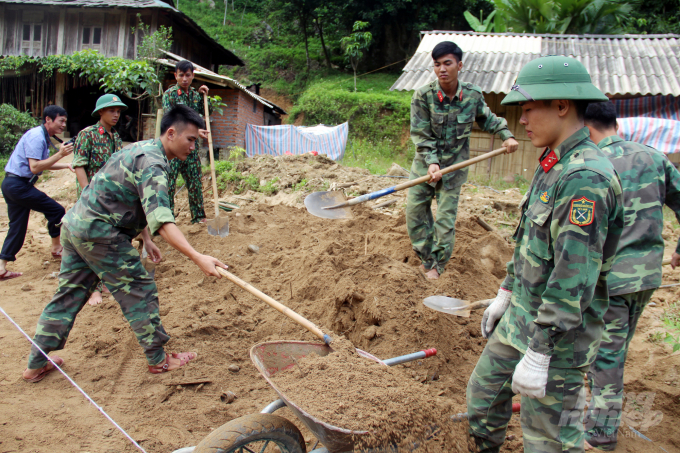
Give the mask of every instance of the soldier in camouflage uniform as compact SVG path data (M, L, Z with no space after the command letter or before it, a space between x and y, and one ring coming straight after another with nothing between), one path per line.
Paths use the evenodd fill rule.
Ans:
M417 149L411 169L410 180L429 174L432 178L429 183L411 187L408 192L406 213L408 233L414 250L422 262L421 268L429 279L437 279L444 269L451 256L455 238L455 223L461 186L467 179L468 168L442 175L439 170L468 159L472 126L475 121L484 131L499 135L503 140L508 153L514 152L518 146L504 119L496 117L487 106L480 88L471 84L458 81L458 73L462 68L462 50L454 43L446 41L438 44L432 51L436 80L416 90L411 102L411 138ZM437 199L437 215L434 221L431 207L433 198Z
M664 242L662 235L663 225L663 204L669 206L680 220L680 173L661 152L647 146L621 139L616 132L616 112L612 103L599 103L589 106L584 120L592 139L610 160L620 177L623 190L625 225L608 279L609 295L609 307L604 315L605 331L595 360L591 365L588 376L592 397L586 413L586 448L593 446L605 450L615 450L623 402L623 389L624 367L629 345L635 332L638 320L655 289L661 285ZM679 241L671 264L675 267L680 263L680 245Z
M206 222L203 200L202 183L202 171L198 151L194 150L186 161L174 160L170 165L169 182L168 188L171 209L174 214L174 199L177 177L181 172L187 188L190 209L192 217L191 223ZM202 85L197 92L191 85L194 77L194 67L190 61L185 60L178 63L176 67L175 76L178 83L168 88L161 98L165 114L176 105L186 105L202 115L204 114L204 104L202 94L207 94L209 90L207 86ZM207 130L201 128L199 132L201 137L207 139Z
M531 185L521 203L521 219L514 237L516 244L513 260L508 263L508 273L496 298L482 316L482 334L489 340L469 380L467 394L470 432L481 452L499 452L510 418L513 393L522 394L521 420L525 452L582 452L584 447L583 411L585 403L584 376L595 357L603 332L603 317L608 305L606 280L623 226L623 211L620 182L611 163L589 138L589 130L583 126L583 115L588 102L608 101L592 83L585 67L575 59L558 56L537 58L523 67L514 86L502 103L506 105L521 104L523 112L520 120L534 146L545 148Z
M72 165L77 176L76 185L78 197L94 176L106 163L112 154L122 149L122 142L119 135L113 128L117 123L121 114L127 107L116 95L106 94L99 98L92 116L100 119L97 123L82 130L78 135L75 143L73 160ZM96 305L102 302L102 292L104 288L100 281L88 301L89 305Z
M131 244L131 239L141 233L146 250L155 263L161 259L160 250L154 244L150 236L160 234L170 245L190 258L205 274L220 277L215 266L227 267L215 258L197 253L189 244L174 223L167 192L167 177L170 160L178 158L184 161L193 150L199 127L205 125L200 116L185 106L177 106L164 116L161 126L161 139L136 143L129 151L114 154L100 172L96 174L72 209L64 217L61 236L64 252L59 279L59 286L53 299L46 307L40 317L33 341L46 353L63 348L76 318L99 279L104 281L121 308L146 356L150 373L158 373L176 369L196 357L196 353L166 354L163 345L170 339L160 320L157 286L143 266L139 254ZM23 377L28 382L37 382L54 369L34 344ZM52 359L60 366L64 361L56 356Z

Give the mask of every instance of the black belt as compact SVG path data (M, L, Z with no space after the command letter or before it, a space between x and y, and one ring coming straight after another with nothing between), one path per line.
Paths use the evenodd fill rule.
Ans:
M32 178L22 177L18 175L8 172L6 172L5 177L12 178L24 179L27 182L32 185L37 181L38 177L38 175L34 175Z

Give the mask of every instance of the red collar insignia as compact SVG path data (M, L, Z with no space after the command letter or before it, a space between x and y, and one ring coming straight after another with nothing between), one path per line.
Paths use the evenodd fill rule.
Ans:
M540 163L545 173L549 172L552 168L559 160L556 155L554 151L551 150L544 159L540 161Z
M459 95L459 99L462 103L463 97L463 95L462 88Z
M98 132L102 135L104 135L105 131L106 130L102 127L104 126L101 126L98 128Z
M182 93L181 89L178 89L177 92L178 95L182 95Z
M444 98L443 95L441 91L438 91L437 96L440 102L444 102L443 101Z

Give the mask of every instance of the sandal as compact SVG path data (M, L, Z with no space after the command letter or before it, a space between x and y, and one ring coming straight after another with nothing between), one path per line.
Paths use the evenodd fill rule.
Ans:
M42 380L48 374L56 369L53 364L49 362L44 366L42 367L40 373L34 377L29 379L23 378L26 382L32 383L36 383ZM57 356L53 356L51 359L57 366L62 367L64 362L64 360Z
M187 352L185 353L178 353L166 354L166 359L161 364L153 366L148 366L149 372L153 374L160 374L169 371L169 357L180 359L180 364L178 368L186 365L189 361L194 360L197 356L197 354L192 352Z
M63 247L59 252L53 253L55 252L51 252L52 257L56 259L61 259L62 257L63 251Z
M7 270L6 269L4 274L0 275L0 281L8 280L22 276L23 274L19 272L12 272Z

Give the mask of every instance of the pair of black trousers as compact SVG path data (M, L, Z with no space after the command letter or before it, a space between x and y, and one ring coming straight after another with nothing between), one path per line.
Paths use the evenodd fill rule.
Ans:
M0 254L0 259L8 261L16 261L16 255L22 247L25 239L31 210L43 213L48 222L48 230L51 237L55 238L60 236L60 226L62 218L65 214L65 210L60 204L32 185L27 178L16 177L7 175L2 182L1 190L7 206L9 221L9 229Z

